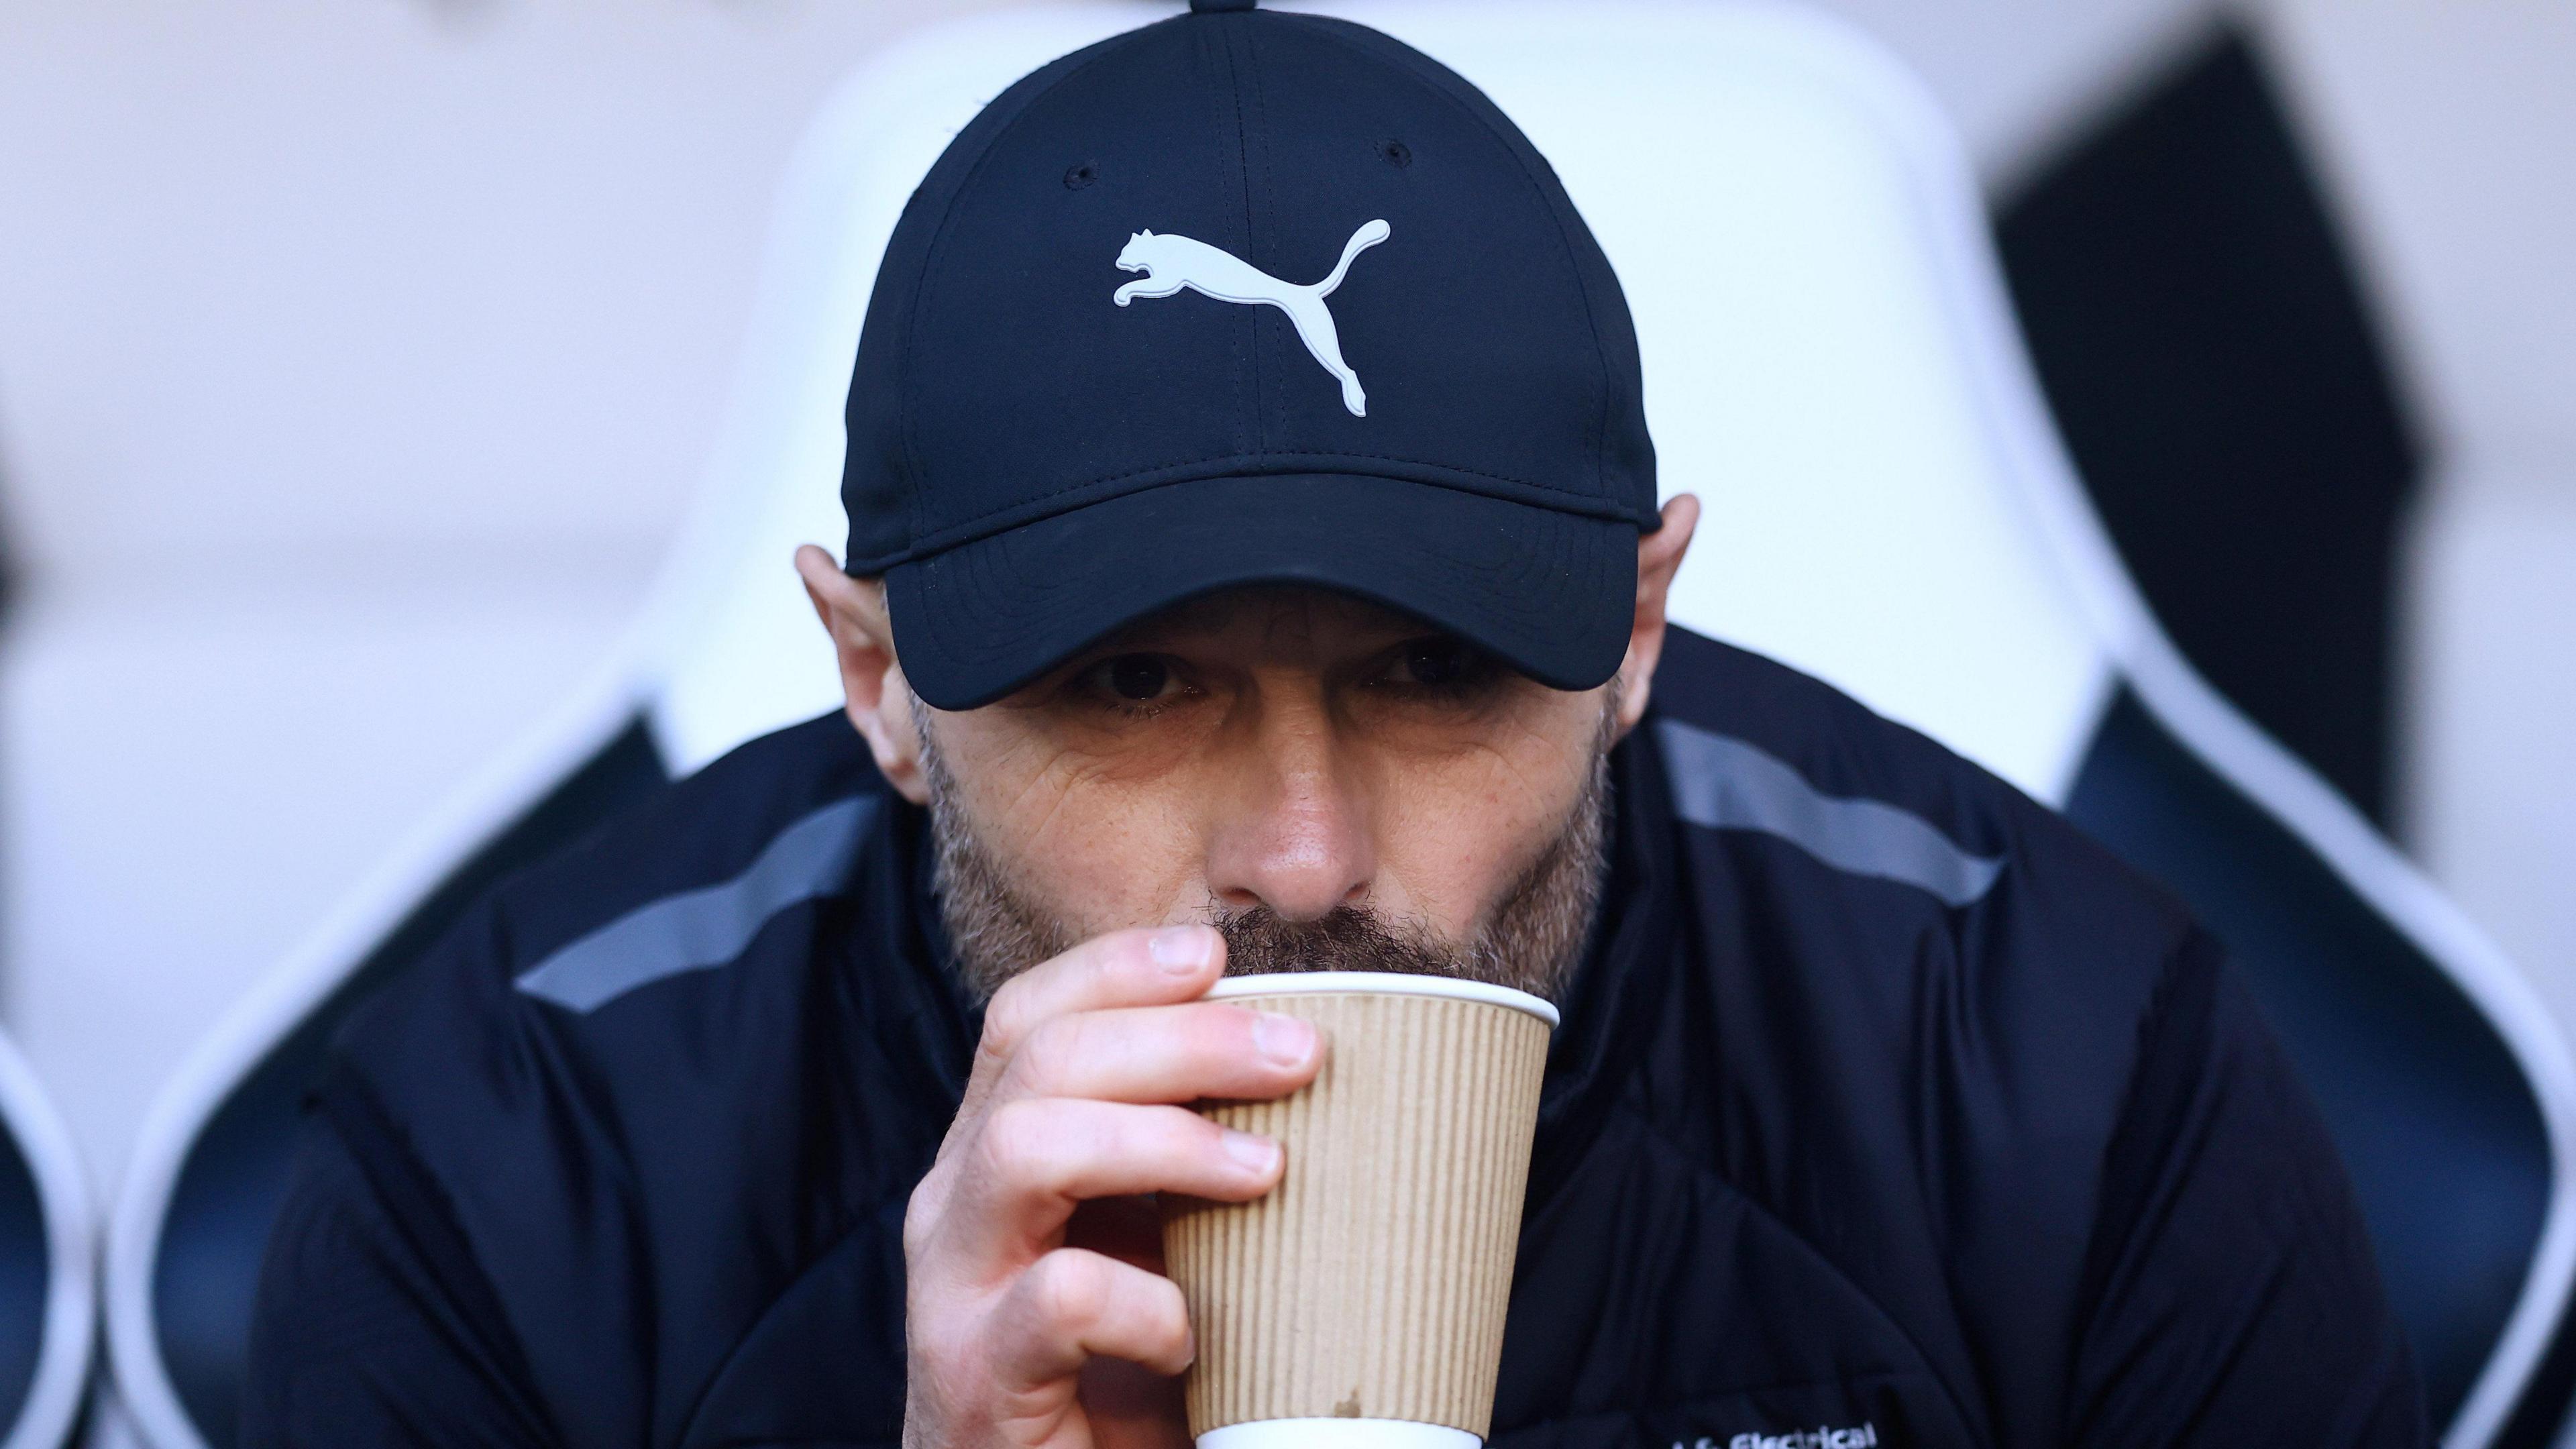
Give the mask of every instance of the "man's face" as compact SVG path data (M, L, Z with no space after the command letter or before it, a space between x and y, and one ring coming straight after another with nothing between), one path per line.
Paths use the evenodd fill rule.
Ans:
M1230 972L1369 968L1468 976L1555 995L1581 946L1600 882L1605 756L1614 734L1616 683L1586 693L1551 690L1417 621L1345 596L1306 588L1233 590L1137 624L997 704L956 713L914 707L938 842L941 903L970 985L981 993L1075 942L1114 928L1210 921L1228 935Z

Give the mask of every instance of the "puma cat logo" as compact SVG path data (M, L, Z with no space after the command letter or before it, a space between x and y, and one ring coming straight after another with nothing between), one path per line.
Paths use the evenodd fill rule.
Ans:
M1304 287L1275 278L1218 247L1179 235L1157 235L1149 230L1132 235L1116 262L1120 269L1149 275L1118 287L1112 301L1122 309L1138 297L1169 297L1188 289L1227 303L1274 305L1286 313L1312 356L1340 382L1344 405L1353 416L1366 416L1366 396L1358 377L1341 356L1336 325L1324 300L1342 283L1356 255L1390 237L1389 222L1379 219L1362 224L1347 243L1336 267L1320 282Z

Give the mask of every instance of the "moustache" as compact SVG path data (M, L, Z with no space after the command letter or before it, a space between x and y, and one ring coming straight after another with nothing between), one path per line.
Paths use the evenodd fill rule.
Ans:
M1226 975L1241 976L1319 971L1371 971L1473 979L1478 953L1472 948L1446 946L1420 925L1391 922L1363 908L1344 906L1311 921L1290 921L1261 906L1227 914L1212 922L1227 942Z

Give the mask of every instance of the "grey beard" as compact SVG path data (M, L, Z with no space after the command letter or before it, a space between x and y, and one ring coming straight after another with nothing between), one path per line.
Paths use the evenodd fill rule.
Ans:
M1227 976L1322 970L1397 972L1483 981L1561 1000L1589 935L1604 880L1609 802L1608 758L1615 735L1615 690L1594 743L1584 786L1559 834L1508 890L1490 922L1462 945L1444 942L1422 921L1385 918L1363 907L1341 907L1314 921L1286 921L1264 906L1230 913L1212 904L1207 919L1227 940ZM934 887L961 978L976 1001L988 1000L1007 980L1079 943L1077 929L1033 906L974 834L928 727L922 711L921 743L935 851Z

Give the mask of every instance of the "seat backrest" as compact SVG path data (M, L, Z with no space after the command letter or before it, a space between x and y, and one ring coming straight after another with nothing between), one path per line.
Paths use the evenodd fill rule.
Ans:
M94 1238L86 1176L72 1148L69 1133L14 1044L0 1037L0 1449L60 1449L67 1444L86 1404L95 1339Z
M228 1448L237 1440L254 1302L265 1243L286 1194L305 1096L321 1080L331 1039L354 1008L433 945L486 887L590 830L668 780L633 705L610 691L565 744L606 733L591 751L548 749L537 769L512 769L502 788L480 791L459 822L439 821L431 839L324 936L306 962L289 964L268 996L211 1043L233 1055L193 1062L147 1124L111 1247L110 1335L129 1409L153 1444Z
M2248 25L2234 20L2215 25L1999 200L1994 231L2047 399L2094 502L2159 623L2210 681L2376 821L2389 819L2397 551L2425 457L2390 359L2374 334L2372 305L2297 124Z
M2489 1442L2467 1410L2478 1382L2495 1366L2529 1380L2541 1338L2507 1331L2527 1284L2546 1284L2542 1258L2559 1181L2542 1093L2497 1024L2425 944L2380 911L2312 842L2215 768L2136 692L2125 690L2095 735L2066 808L2073 820L2181 893L2224 942L2324 1112L2372 1230L2382 1279L2411 1343L2429 1406L2457 1444ZM2567 1397L2563 1363L2550 1381L2487 1400L2526 1421L2503 1443L2546 1443ZM2495 1428L2495 1410L2478 1411Z
M1616 266L1636 312L1665 487L1701 493L1709 512L1673 600L1678 620L1811 671L2051 803L2093 809L2097 827L2217 919L2334 1119L2409 1333L2442 1377L2437 1406L2460 1444L2486 1444L2522 1398L2576 1273L2576 1208L2558 1164L2576 1147L2576 1077L2526 989L2348 810L2199 686L2165 646L2074 485L2022 356L1994 269L1976 186L1947 123L1903 71L1842 26L1787 7L1648 0L1372 0L1336 7L1424 48L1488 90L1552 160ZM366 976L394 968L422 904L586 765L639 788L838 701L831 659L787 560L796 543L838 544L842 398L877 257L911 188L962 122L1013 79L1056 55L1149 18L1130 5L1068 3L964 19L919 34L860 72L821 116L789 174L746 353L700 511L636 640L553 729L433 826L193 1062L154 1117L121 1199L109 1259L110 1339L122 1385L152 1443L170 1449L217 1439L240 1368L221 1335L246 1323L266 1192L281 1182L280 1132L224 1172L225 1112L277 1120L279 1072ZM2338 939L2283 949L2255 929L2313 897L2240 880L2253 911L2204 893L2191 870L2211 836L2251 822L2274 831L2308 889L2342 904L2389 948L2368 1010L2347 1010ZM2441 1071L2482 1084L2436 1118L2487 1122L2481 1170L2503 1207L2471 1226L2374 1143L2373 1134L2427 1096ZM2223 804L2181 823L2107 803L2174 792L2111 790L2115 763L2151 757L2158 740ZM195 1327L197 1388L176 1388L180 1297L204 1287ZM2415 1271L2468 1243L2475 1272Z

